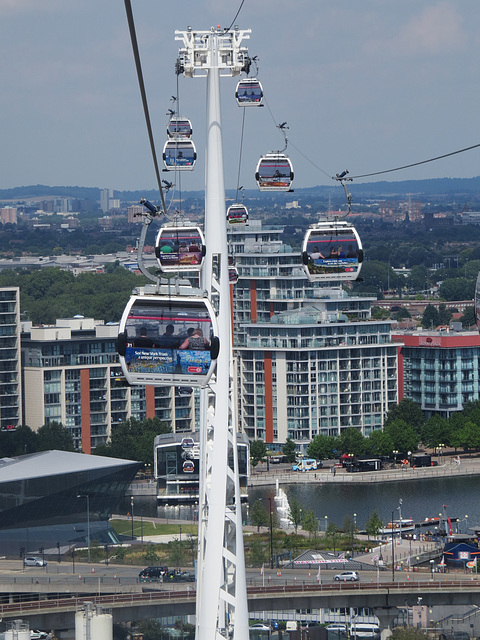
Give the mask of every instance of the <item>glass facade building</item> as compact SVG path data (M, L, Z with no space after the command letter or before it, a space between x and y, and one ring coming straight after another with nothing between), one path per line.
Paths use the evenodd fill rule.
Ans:
M427 418L437 414L447 418L454 412L463 410L466 403L478 400L480 388L480 335L476 332L434 331L397 334L393 336L394 340L402 344L399 357L399 377L401 381L400 398L407 397L418 403Z
M48 556L76 545L84 547L88 544L88 527L90 531L90 540L105 544L118 543L118 539L108 520L125 494L141 464L137 462L61 451L47 451L11 459L0 459L0 549L2 554L39 554L42 549Z

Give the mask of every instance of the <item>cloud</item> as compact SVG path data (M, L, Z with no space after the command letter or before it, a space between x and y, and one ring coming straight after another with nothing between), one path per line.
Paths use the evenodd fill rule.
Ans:
M443 1L424 9L418 14L412 17L399 32L397 37L393 40L391 46L392 52L408 55L429 54L444 54L463 48L466 38L462 25L462 18L455 5L448 1Z

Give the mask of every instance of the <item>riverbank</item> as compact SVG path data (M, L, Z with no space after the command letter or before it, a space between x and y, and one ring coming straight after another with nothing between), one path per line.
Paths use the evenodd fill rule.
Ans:
M440 461L437 467L414 468L410 467L367 472L359 472L351 473L342 468L336 468L333 474L331 465L315 471L300 472L292 471L290 467L273 468L272 464L268 471L264 462L260 468L255 468L251 473L248 484L249 487L255 487L282 484L365 484L408 481L424 479L436 479L440 478L474 476L480 475L480 458L473 458L463 457L459 465L450 458L444 462Z

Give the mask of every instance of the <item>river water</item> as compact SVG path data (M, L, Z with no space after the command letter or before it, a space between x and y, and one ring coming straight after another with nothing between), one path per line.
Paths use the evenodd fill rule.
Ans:
M312 509L320 524L320 529L324 529L326 523L334 522L341 528L345 516L356 517L357 527L361 530L373 511L376 509L382 521L387 522L392 519L392 511L397 519L400 498L402 518L412 518L418 523L426 518L437 517L442 511L445 504L448 516L460 519L459 526L462 533L467 527L480 525L480 476L468 476L466 477L455 477L423 479L408 481L362 484L331 483L324 485L320 483L281 485L289 499L294 498L306 509ZM260 497L268 507L268 499L275 495L275 487L262 487L249 489L249 505Z
M304 509L312 509L319 522L320 529L324 529L327 523L333 522L341 528L345 516L356 517L357 528L362 529L373 511L377 510L380 517L384 522L390 521L394 511L394 518L398 517L399 500L402 500L401 512L403 518L411 518L419 522L426 518L437 517L443 510L443 505L447 505L447 514L452 518L459 518L459 532L465 532L467 527L480 525L480 476L466 476L425 479L385 483L355 484L332 483L288 484L280 485L290 499L295 498ZM142 516L165 517L172 520L184 519L193 520L198 516L196 507L157 507L154 497L144 498L135 497L134 518ZM275 494L275 486L249 488L249 507L260 497L268 510L268 498L273 498ZM120 513L126 513L131 510L129 500L125 500L125 504L121 506ZM243 520L248 521L247 508Z

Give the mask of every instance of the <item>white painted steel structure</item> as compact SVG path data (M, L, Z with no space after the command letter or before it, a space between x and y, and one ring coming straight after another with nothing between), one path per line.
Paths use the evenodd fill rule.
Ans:
M248 58L247 48L241 47L242 40L249 37L250 30L224 30L219 27L204 31L196 31L189 27L186 31L176 31L176 40L184 41L177 60L187 77L207 77L205 229L206 254L201 276L202 285L216 310L220 346L215 377L209 384L209 388L201 391L199 540L198 555L196 618L196 640L210 640L228 638L235 640L248 640L249 634L240 491L238 468L235 418L232 409L233 381L232 358L231 311L228 270L228 251L223 159L219 77L239 75Z

